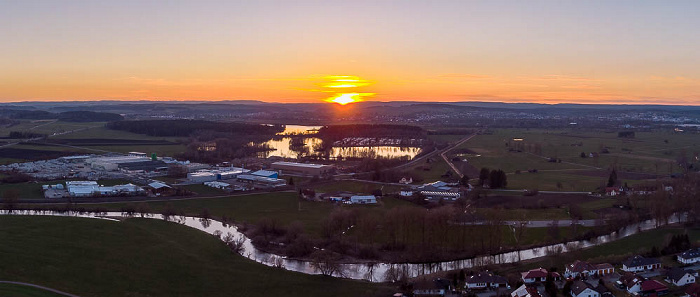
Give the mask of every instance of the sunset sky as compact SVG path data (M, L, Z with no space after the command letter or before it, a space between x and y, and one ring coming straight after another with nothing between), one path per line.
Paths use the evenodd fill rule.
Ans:
M339 93L327 84L336 76L356 76L364 85L346 90L367 100L469 101L683 104L700 105L700 1L383 1L253 1L118 1L0 0L0 101L97 100L257 100L276 102L322 102Z

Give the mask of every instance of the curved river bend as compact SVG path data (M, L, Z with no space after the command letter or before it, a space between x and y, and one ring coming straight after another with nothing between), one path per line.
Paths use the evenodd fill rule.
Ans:
M612 233L589 240L575 241L504 253L491 256L481 256L473 258L441 262L416 264L408 263L393 264L389 263L377 263L367 264L361 263L341 264L340 272L335 273L334 276L376 282L396 280L402 275L413 277L441 271L470 268L487 264L500 264L511 263L541 257L553 252L565 252L575 249L590 247L620 239L644 231L654 229L660 226L655 220L648 220L630 225ZM308 274L320 274L309 261L289 259L282 256L261 251L254 247L250 240L233 225L224 224L216 220L182 216L173 216L167 220L197 229L212 235L221 232L221 236L230 233L237 240L243 240L243 246L239 254L245 257L265 265ZM142 217L134 215L130 216L119 212L109 212L97 214L54 212L44 211L21 210L10 213L6 211L0 211L0 215L32 215L65 216L119 221L112 217ZM668 224L682 222L683 218L679 215L672 215L668 220ZM146 214L143 218L166 220L161 214Z

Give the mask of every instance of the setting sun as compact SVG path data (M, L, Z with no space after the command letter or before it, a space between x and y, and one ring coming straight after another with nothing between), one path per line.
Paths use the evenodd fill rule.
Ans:
M332 102L337 103L341 105L345 105L350 103L354 103L362 101L362 97L370 96L374 94L370 93L340 93L326 100L328 102Z
M363 87L371 85L373 82L361 78L356 76L344 76L325 76L324 79L327 80L320 85L324 88L323 92L330 92L335 94L324 101L328 102L337 103L341 105L345 105L356 102L363 101L363 97L368 97L374 95L374 93L363 93L357 92L357 89ZM332 89L343 89L344 93L338 92ZM356 91L354 92L346 92L348 91Z

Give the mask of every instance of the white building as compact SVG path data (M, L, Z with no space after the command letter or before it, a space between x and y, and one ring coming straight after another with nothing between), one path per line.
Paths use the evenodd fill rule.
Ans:
M680 254L677 258L678 262L682 263L683 264L691 264L695 263L700 262L700 248L694 248Z
M227 183L216 181L212 181L210 182L205 182L204 185L215 188L224 190L226 189L230 189L231 187L231 185Z
M350 203L353 204L375 204L377 203L376 198L375 196L371 195L356 195L350 197Z
M697 274L695 271L687 269L677 268L678 267L669 269L667 273L667 277L666 281L677 286L683 286L689 284L695 283Z
M637 272L656 269L660 268L661 263L658 259L654 258L646 258L638 255L633 257L629 258L623 262L623 266L622 270L628 272Z
M68 192L70 196L75 197L89 197L94 195L99 192L99 185L94 181L66 181L66 187Z
M201 183L213 181L217 180L217 177L216 173L211 172L207 171L200 171L202 172L198 172L188 173L187 176L188 181L195 183Z

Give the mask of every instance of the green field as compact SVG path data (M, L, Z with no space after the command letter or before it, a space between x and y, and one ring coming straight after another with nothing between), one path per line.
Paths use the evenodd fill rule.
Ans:
M0 279L32 283L83 296L222 296L379 296L387 296L393 289L382 285L301 274L264 266L233 253L219 240L200 231L173 223L149 219L130 219L120 222L80 218L5 216L0 218L0 264ZM51 295L25 295L30 296L55 296Z
M104 126L105 122L68 122L52 120L21 120L19 124L8 127L0 127L0 136L7 137L11 131L28 132L51 135L55 133L60 133L80 129Z
M497 129L491 134L477 135L454 151L458 153L459 149L470 149L474 154L465 156L472 166L480 168L502 169L508 173L508 188L520 189L527 188L536 188L540 190L567 191L592 191L599 187L606 179L608 170L614 167L619 171L652 175L656 174L663 175L680 172L681 168L674 164L682 154L690 162L698 162L693 158L700 150L700 138L693 134L674 133L670 131L636 132L636 138L618 138L617 131L610 132L569 129L550 130L530 129ZM580 158L582 152L586 154L599 152L598 157ZM562 163L548 162L547 158L560 158ZM533 168L540 172L536 174L526 173ZM632 184L640 181L629 179L623 180ZM512 148L520 149L520 152L512 152ZM604 147L610 153L601 153ZM519 170L522 174L512 174Z
M340 208L359 209L365 215L382 213L389 209L400 206L418 207L408 202L390 197L383 198L379 205L360 205L348 206L338 205L326 202L318 202L299 200L296 192L277 192L269 193L213 198L149 202L147 204L152 212L160 213L169 206L179 213L183 213L187 215L198 216L206 209L211 215L218 218L225 217L239 223L255 223L264 218L273 219L284 225L297 221L303 224L308 233L313 234L320 233L321 224L318 224L329 215L333 209ZM132 204L124 203L109 203L107 204L81 204L82 207L89 208L97 207L117 211L129 205L137 205L141 203Z
M369 182L341 180L343 181L335 181L317 186L313 187L316 192L321 192L325 193L327 192L346 191L358 193L370 193L374 190L379 189L383 189L383 193L395 193L406 187L391 185L386 185L371 183Z
M0 184L0 198L4 193L4 192L10 189L16 189L19 193L19 199L44 199L44 194L43 194L41 185L46 184L57 184L55 183L34 183L30 182L28 183L6 184Z

